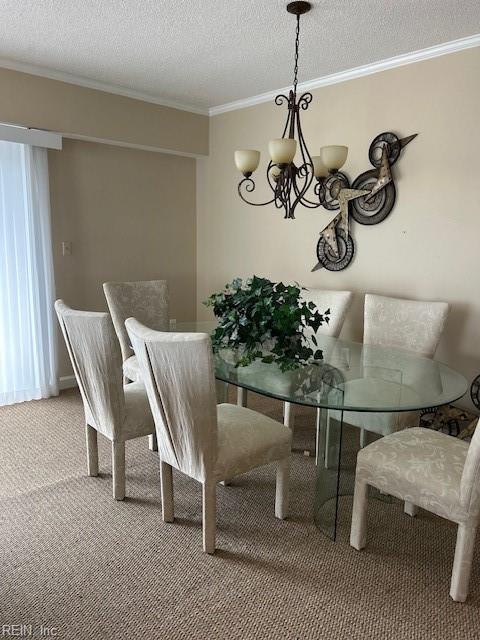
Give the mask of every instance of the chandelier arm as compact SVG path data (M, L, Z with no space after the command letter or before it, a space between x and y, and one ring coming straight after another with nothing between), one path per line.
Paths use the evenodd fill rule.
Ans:
M295 193L298 198L303 198L304 194L307 192L311 185L313 180L313 165L309 163L305 163L298 168L296 173L297 175L303 183L300 187L295 179L293 185Z
M309 164L312 168L313 172L313 167L311 157L304 139L302 127L299 112L297 111L296 117L296 121L300 148L304 164ZM300 106L302 99L305 99L305 96L309 95L311 100L311 94L303 94L299 100L298 103ZM308 107L309 102L304 102L301 104L306 104L305 110Z
M285 138L288 130L288 137L294 137L290 135L293 127L294 127L295 109L293 105L292 109L292 101L294 105L294 100L291 95L288 104L288 113L283 132L282 133L282 138Z
M288 179L284 171L280 175L278 180L275 185L274 194L274 203L277 209L286 208L286 202L284 193L285 191L285 184Z
M302 189L299 189L296 178L292 182L293 189L297 198L300 196ZM295 174L298 175L299 170L295 167Z
M282 205L277 207L279 208L283 207L285 210L285 214L284 218L288 218L290 216L291 202L290 200L291 186L292 181L291 180L290 169L284 173L284 178L280 186L279 193L279 200Z
M320 199L317 203L310 201L305 195L300 198L300 203L306 208L313 209L318 208L322 206Z
M314 177L314 170L312 160L307 146L304 139L299 111L297 111L296 120L299 142L303 163L298 170L298 174L300 178L304 178L303 186L300 190L298 196L301 200L310 187ZM305 93L300 98L297 105L303 105L301 109L307 109L312 97L310 93Z
M282 189L282 183L280 182L276 184L276 185L274 193L274 203L277 209L278 208L282 208L284 205Z
M274 202L275 201L275 197L268 201L258 203L252 202L245 197L242 193L242 189L243 187L248 194L254 191L256 186L254 181L250 178L244 178L239 182L238 187L238 193L241 199L248 204L254 206L265 206Z
M289 102L289 97L284 94L278 94L275 98L275 103L277 106L281 106L284 102L288 104Z
M274 202L277 209L287 208L287 202L284 198L284 194L282 188L279 188L275 196Z
M305 195L309 188L312 182L312 178L308 179L309 171L305 176L303 180L303 186L299 187L295 180L293 182L293 189L295 193L296 197L293 206L293 210L299 203L308 208L312 209L321 206L320 200L317 204L311 201ZM301 173L307 171L307 166L310 167L311 165L303 164L297 171L297 175L301 175Z
M270 173L271 168L274 166L274 163L270 160L267 166L266 174L267 180L268 183L273 193L274 192L275 193L277 186L277 181L273 180L273 179Z
M276 166L271 159L267 167L267 180L270 187L274 195L274 196L271 202L275 203L276 208L281 208L285 206L283 193L282 186L285 179L283 171L279 176L277 180L273 180L270 173L271 167Z
M278 193L278 198L279 200L282 204L282 206L286 206L287 202L289 180L289 176L285 174L284 175L282 181L279 186Z
M309 106L313 99L313 97L311 93L310 92L306 92L302 94L298 100L297 104L299 108L303 110L307 110Z
M318 181L314 188L315 195L318 195L319 201L317 202L313 202L307 198L305 194L308 190L311 184L311 181L306 188L299 189L297 184L294 181L293 186L297 198L295 199L308 209L316 209L322 205L320 198L320 185ZM297 170L299 174L302 168L302 167Z

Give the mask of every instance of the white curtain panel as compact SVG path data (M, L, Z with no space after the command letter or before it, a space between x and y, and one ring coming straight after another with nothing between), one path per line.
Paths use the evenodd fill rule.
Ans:
M22 144L0 141L0 405L47 397L58 394L56 346L56 330L54 322L54 288L47 150Z

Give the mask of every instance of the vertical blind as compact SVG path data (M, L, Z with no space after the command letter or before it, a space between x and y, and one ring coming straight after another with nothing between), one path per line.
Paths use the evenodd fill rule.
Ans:
M58 393L56 355L56 329L53 316L54 290L47 150L42 148L10 142L0 141L0 405L47 397Z

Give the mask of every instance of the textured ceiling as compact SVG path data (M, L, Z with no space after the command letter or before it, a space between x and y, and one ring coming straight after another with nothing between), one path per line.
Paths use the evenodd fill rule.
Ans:
M159 98L202 108L207 108L283 87L291 84L295 18L285 12L286 0L115 0L0 0L0 58L28 64L94 81L106 83ZM313 10L303 18L300 63L301 82L478 33L480 29L480 1L471 0L312 0Z

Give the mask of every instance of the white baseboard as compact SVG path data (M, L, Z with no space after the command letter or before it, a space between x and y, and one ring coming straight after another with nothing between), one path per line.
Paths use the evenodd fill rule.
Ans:
M59 388L60 390L64 390L77 387L78 386L74 375L69 375L67 376L61 376L59 379Z

